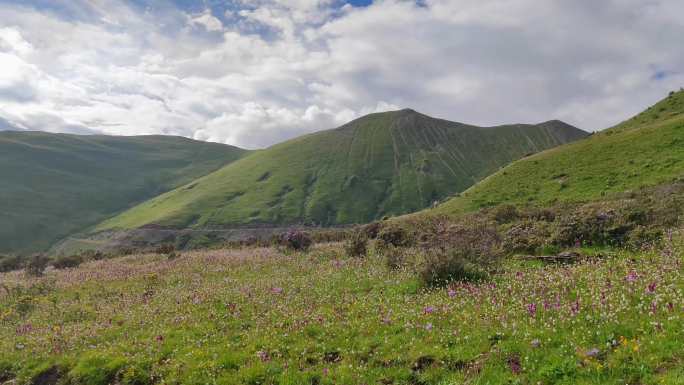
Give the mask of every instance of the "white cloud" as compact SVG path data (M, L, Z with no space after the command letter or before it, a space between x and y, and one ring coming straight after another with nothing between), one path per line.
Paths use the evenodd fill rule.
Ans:
M216 32L224 29L222 22L218 18L214 17L210 10L206 10L206 11L199 15L190 18L189 23L194 26L202 26L208 31Z
M334 127L369 112L408 107L443 118L481 125L562 119L586 129L604 128L630 116L684 83L684 52L680 46L684 30L684 3L677 0L623 0L556 2L493 0L424 0L420 6L411 1L381 0L366 8L341 7L337 0L235 0L239 7L216 13L208 9L196 14L170 7L136 8L122 1L96 2L78 0L60 3L65 12L11 4L0 9L0 119L22 128L51 131L102 132L116 135L165 133L259 148L302 134Z

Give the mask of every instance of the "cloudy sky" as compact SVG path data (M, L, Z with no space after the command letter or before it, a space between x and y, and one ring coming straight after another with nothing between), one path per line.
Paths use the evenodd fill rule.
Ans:
M684 1L678 0L373 0L0 0L0 129L14 128L62 132L128 135L164 133L258 149L304 133L331 128L368 112L410 107L433 116L481 125L561 119L587 130L598 130L619 122L684 85Z

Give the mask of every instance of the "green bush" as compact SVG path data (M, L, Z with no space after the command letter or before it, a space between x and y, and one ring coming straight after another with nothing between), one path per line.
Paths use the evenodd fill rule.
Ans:
M0 272L5 272L19 270L23 267L22 258L19 256L14 255L10 256L0 256Z
M84 262L84 257L80 255L71 255L69 256L59 256L52 262L52 266L56 269L62 269L78 267L82 263Z
M435 287L444 286L454 281L474 281L482 279L484 275L483 271L472 262L472 256L467 250L447 249L438 248L426 251L424 255L424 263L419 272L420 278L424 285Z
M659 246L663 236L663 230L651 228L644 226L637 226L629 232L627 244L629 248L639 251L653 248Z

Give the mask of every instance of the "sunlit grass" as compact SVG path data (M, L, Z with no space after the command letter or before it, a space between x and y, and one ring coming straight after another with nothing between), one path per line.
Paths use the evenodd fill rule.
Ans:
M8 289L0 301L0 369L24 382L51 368L77 384L133 383L226 384L360 384L383 383L442 384L467 382L481 384L519 383L572 384L677 383L682 372L684 289L681 255L671 250L634 255L623 252L601 253L604 257L569 266L544 266L511 260L487 282L463 283L440 289L422 288L412 269L388 270L380 257L372 255L364 259L343 257L340 245L319 246L307 254L285 254L273 249L222 250L187 253L172 261L157 255L140 255L88 263L77 269L49 272L46 277L27 281L20 272L1 275ZM14 286L34 287L20 292Z

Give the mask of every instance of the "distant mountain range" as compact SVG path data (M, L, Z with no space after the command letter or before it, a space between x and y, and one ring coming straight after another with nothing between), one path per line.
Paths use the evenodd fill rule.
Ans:
M0 214L0 253L41 251L70 234L111 229L132 229L150 225L174 228L225 228L246 226L327 225L359 223L420 210L463 190L516 159L586 137L587 133L560 121L531 125L518 124L484 128L432 118L409 109L368 115L337 128L304 136L258 151L249 151L219 144L200 142L177 137L151 136L128 137L88 136L10 131L0 132Z
M122 137L56 134L22 131L0 131L0 253L25 253L44 250L60 239L91 226L136 204L191 181L199 176L207 174L243 156L249 152L234 147L176 137L152 136Z
M251 154L214 172L139 205L99 225L97 229L131 229L149 225L177 228L228 228L238 226L298 224L313 225L331 225L368 222L379 218L407 213L422 209L468 187L512 161L528 155L585 137L587 133L560 121L552 121L535 125L511 125L483 128L430 117L409 109L368 115L337 128L300 137Z

